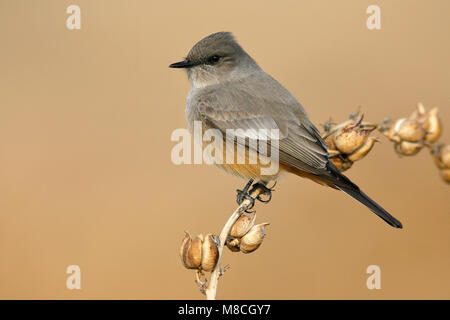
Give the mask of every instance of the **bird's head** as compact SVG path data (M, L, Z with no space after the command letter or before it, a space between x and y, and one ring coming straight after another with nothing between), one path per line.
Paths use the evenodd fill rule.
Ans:
M171 68L184 68L187 72L190 81L193 87L203 87L229 80L234 76L239 77L246 72L248 73L253 68L258 68L256 64L253 60L241 47L230 32L219 32L208 36L197 43L194 46L189 52L185 60L170 65Z

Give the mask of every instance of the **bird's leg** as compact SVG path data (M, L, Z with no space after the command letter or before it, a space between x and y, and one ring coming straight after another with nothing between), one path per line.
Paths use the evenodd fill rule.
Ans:
M252 179L251 178L245 186L243 190L237 189L237 200L236 200L239 205L246 199L250 200L251 203L249 207L246 211L247 211L253 207L255 199L251 197L249 193L249 189L252 184L254 180Z
M272 187L267 187L268 182L264 181L259 181L253 184L254 179L250 179L246 185L243 190L237 190L237 202L239 205L246 199L250 200L251 204L245 211L249 213L252 208L254 207L255 199L260 201L264 203L267 203L271 201L273 188L276 186L276 181ZM257 189L261 189L263 191L259 195L254 198L250 195ZM266 199L261 196L263 195L268 197Z
M276 181L272 187L267 187L267 182L263 181L258 181L257 183L253 184L252 188L249 193L250 194L256 189L260 189L264 191L256 197L256 199L264 203L269 203L272 197L272 191L274 191L273 187L274 188L276 184ZM263 195L267 196L267 199L264 199L260 196Z

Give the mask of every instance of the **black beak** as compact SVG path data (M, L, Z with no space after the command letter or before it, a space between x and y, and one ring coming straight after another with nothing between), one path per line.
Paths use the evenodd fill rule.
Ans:
M179 62L169 65L170 68L189 68L198 65L198 63L192 62L188 60L184 60L184 61Z

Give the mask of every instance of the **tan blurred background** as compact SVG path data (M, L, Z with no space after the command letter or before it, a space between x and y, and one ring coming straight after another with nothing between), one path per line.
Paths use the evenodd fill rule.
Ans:
M419 100L427 107L438 106L446 129L441 140L450 142L450 21L450 1L260 1L111 1L46 1L0 0L0 299L82 299L203 299L193 281L194 273L182 268L177 251L185 229L193 233L218 232L235 207L235 190L246 183L208 165L173 165L170 159L172 130L185 127L184 105L189 84L183 71L168 69L170 63L181 60L195 42L213 32L229 30L264 69L287 87L304 105L316 126L331 117L340 122L361 105L368 121L379 121L388 115L394 119L409 115ZM219 299L347 299L450 298L450 223L449 186L442 182L427 150L412 158L399 158L384 137L368 157L349 171L347 175L405 224L403 230L392 229L368 210L344 194L289 175L278 184L272 203L257 206L258 222L271 222L264 245L251 255L225 253L223 262L232 266L219 283ZM370 32L366 27L366 8L373 3L381 7L382 30ZM73 264L81 266L82 290L66 290L66 267ZM81 30L66 29L66 9L71 3L81 6ZM366 289L366 267L372 264L381 266L381 290Z

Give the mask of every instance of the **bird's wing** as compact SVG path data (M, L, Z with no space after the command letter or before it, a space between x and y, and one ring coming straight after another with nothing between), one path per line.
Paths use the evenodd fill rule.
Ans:
M279 129L279 152L280 162L298 169L315 174L325 171L328 160L326 145L321 138L318 131L309 120L303 108L290 93L275 80L265 74L252 75L233 82L227 82L220 85L204 89L199 93L193 96L190 103L195 109L195 118L205 122L211 127L218 129L225 133L227 129L240 129L258 134L261 130Z

